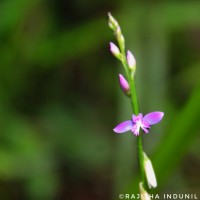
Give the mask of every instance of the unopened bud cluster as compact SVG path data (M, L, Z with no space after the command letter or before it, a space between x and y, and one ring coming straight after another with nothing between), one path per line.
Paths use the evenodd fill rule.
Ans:
M125 42L124 37L121 31L121 29L117 21L111 14L112 13L108 13L109 20L108 23L110 28L114 31L114 36L115 34L118 43L118 47L115 43L111 42L110 43L110 50L113 55L122 62L123 65L127 72L130 72L131 76L127 78L129 78L133 79L135 74L136 68L136 62L135 58L129 49L127 52L127 54L125 54ZM130 93L129 80L127 81L124 77L124 76L120 74L119 77L119 79L120 85L124 93L128 96L130 96Z
M111 14L112 13L108 13L109 20L108 23L110 28L115 32L119 26L118 22L117 21Z

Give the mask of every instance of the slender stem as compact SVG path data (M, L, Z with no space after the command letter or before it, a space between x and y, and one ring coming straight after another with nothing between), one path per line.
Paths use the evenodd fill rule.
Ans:
M144 159L143 154L143 150L142 141L142 137L140 134L137 138L137 143L138 147L137 145L138 150L138 154L139 160L140 169L141 179L144 184L145 181L144 173L143 162Z
M130 88L131 96L131 101L133 109L135 115L137 115L139 114L139 110L137 96L136 92L134 79L128 66L127 63L125 55L125 53L123 53L123 58L122 63L125 69L127 76ZM144 184L145 180L144 172L143 161L144 161L143 152L142 137L140 134L138 137L137 135L137 141L138 155L140 170L141 180Z
M133 78L130 77L130 73L128 76L129 76L128 79L130 87L131 93L131 97L132 105L135 115L138 115L139 113L138 103L137 98L136 92L135 85Z
M144 184L144 175L143 160L144 160L143 155L143 148L142 141L142 137L141 133L138 137L137 135L137 140L138 156L140 169L141 179ZM130 73L129 76L129 81L131 93L131 96L132 104L135 115L138 115L139 114L139 110L137 98L136 92L134 79L131 76L130 78Z

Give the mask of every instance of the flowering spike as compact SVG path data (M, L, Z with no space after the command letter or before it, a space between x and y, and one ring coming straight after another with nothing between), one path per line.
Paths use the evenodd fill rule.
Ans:
M121 59L121 54L118 47L112 42L110 42L110 50L111 52L116 58Z
M154 187L153 188L157 187L157 182L155 174L151 161L143 151L144 163L143 162L144 166L144 170L146 175L147 181L149 188L150 188Z
M127 53L127 62L130 70L133 71L134 71L135 74L136 65L136 61L135 58L132 53L128 50Z
M140 113L137 116L133 114L132 116L132 120L129 120L129 124L127 124L122 123L117 126L114 130L114 132L119 133L121 133L126 132L130 130L132 131L134 135L138 136L139 134L140 128L146 133L148 133L151 125L158 123L161 121L164 115L164 113L162 112L152 112L150 113L149 113L143 117L142 113ZM117 127L119 127L123 124L123 130L122 128L119 132ZM124 126L127 126L127 128L125 127Z
M108 23L110 28L113 30L116 37L121 51L124 52L125 46L125 40L123 35L122 34L121 29L117 21L111 14L112 13L108 13L108 19L109 17Z
M143 184L141 181L139 185L140 193L141 200L151 200L150 196L145 189L144 190Z
M122 74L119 74L119 81L122 91L128 96L130 96L130 89L129 85L127 81Z

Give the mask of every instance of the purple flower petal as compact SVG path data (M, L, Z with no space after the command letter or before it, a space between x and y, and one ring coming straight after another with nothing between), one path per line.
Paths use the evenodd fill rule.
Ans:
M137 116L133 114L132 117L132 121L135 123L137 123L138 120L142 120L143 116L142 113L139 113Z
M150 113L149 113L143 117L143 121L146 121L150 124L148 125L152 125L160 122L162 119L164 115L164 113L162 112L152 112Z
M136 115L132 114L132 120L133 122L136 117Z
M121 123L113 129L115 131L113 132L119 133L123 133L128 131L131 130L132 126L133 126L133 122L130 120L126 121Z

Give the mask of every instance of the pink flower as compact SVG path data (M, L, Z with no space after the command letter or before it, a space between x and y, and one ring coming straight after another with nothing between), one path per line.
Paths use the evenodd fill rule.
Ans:
M148 133L151 125L153 125L159 123L162 119L164 115L164 113L162 112L152 112L147 114L143 117L142 113L141 113L137 116L133 114L132 116L132 120L129 120L121 123L112 130L117 133L122 133L126 132L130 130L132 131L134 135L138 136L139 134L140 128L146 133Z

